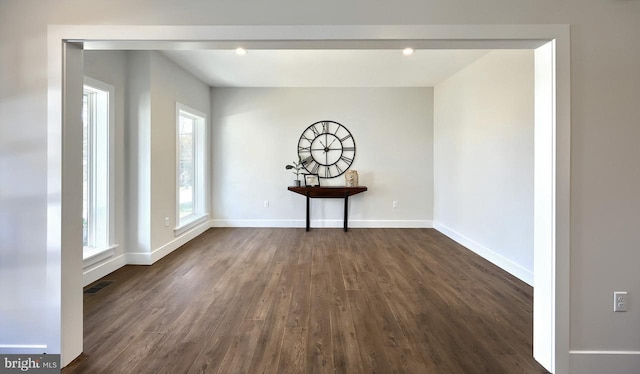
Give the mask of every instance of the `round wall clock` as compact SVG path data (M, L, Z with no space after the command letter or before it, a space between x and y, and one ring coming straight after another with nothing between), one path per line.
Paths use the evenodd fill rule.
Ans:
M339 123L332 121L321 121L314 123L304 130L299 140L298 147L298 153L305 169L312 174L317 174L321 178L333 178L341 175L350 167L354 160L356 149L355 141L349 130Z

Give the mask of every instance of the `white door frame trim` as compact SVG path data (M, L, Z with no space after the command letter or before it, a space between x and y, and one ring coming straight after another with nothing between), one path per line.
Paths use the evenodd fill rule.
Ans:
M556 373L569 373L569 332L570 202L570 37L568 25L404 25L284 26L179 26L49 25L48 30L48 155L47 254L47 301L52 312L49 316L51 329L47 334L49 353L62 353L63 367L81 353L82 342L79 349L61 349L66 346L79 347L76 341L69 345L65 344L66 335L61 335L61 294L82 298L82 269L72 269L66 265L75 263L70 258L81 255L82 247L62 247L62 242L68 242L61 223L64 201L62 191L73 181L65 181L62 162L66 133L63 118L63 47L64 42L105 41L168 41L177 44L182 41L206 42L213 41L270 41L325 42L354 41L358 42L427 41L442 43L464 42L474 45L499 41L524 45L533 41L555 42L556 86L555 109L556 121L554 130L555 146L552 157L555 167L551 189L555 207L553 233L555 248L552 248L555 292L555 359L552 370ZM73 274L76 270L78 279L77 286ZM78 320L80 330L83 322Z

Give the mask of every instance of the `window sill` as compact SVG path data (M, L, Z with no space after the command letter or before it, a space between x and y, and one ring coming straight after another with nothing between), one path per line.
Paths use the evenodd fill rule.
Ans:
M205 222L209 219L209 213L205 213L200 215L192 217L192 218L184 222L181 222L181 225L174 228L174 235L177 236L181 235L195 227Z
M83 267L85 268L92 265L104 260L113 256L118 245L114 245L104 248L95 248L85 247L83 251Z

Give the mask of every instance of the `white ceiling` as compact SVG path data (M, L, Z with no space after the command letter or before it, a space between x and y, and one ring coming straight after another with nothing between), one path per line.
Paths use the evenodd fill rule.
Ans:
M490 51L488 50L416 50L412 56L404 56L400 50L393 49L379 50L282 50L249 50L245 56L238 56L234 50L180 50L162 51L166 56L203 81L213 87L433 87Z

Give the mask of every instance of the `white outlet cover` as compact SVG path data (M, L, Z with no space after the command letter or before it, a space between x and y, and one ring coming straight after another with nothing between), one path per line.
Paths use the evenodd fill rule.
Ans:
M614 292L614 312L626 312L627 310L628 299L627 296L627 292L621 291L617 291L619 292Z

